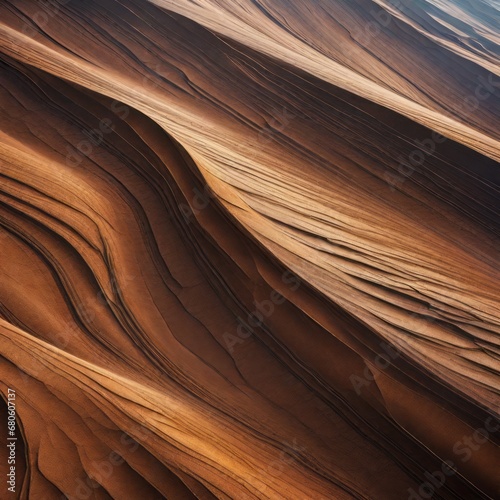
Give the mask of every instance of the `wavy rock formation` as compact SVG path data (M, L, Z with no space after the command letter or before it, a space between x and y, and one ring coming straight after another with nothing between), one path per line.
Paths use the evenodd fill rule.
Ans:
M11 469L12 448L15 471L2 486L1 498L43 499L344 499L500 498L500 396L499 219L500 9L496 0L195 0L4 0L0 5L0 248L0 377L3 444L0 465L4 479Z

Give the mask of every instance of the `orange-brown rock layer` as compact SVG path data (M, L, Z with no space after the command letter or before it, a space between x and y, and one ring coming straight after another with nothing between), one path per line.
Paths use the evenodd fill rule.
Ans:
M337 499L500 498L499 296L499 211L500 14L496 1L285 0L55 0L51 2L6 0L0 4L0 279L0 370L2 443L10 443L7 422L15 404L15 493L3 483L0 498L68 499L161 499L216 498ZM9 449L2 444L0 468L4 479L9 469Z

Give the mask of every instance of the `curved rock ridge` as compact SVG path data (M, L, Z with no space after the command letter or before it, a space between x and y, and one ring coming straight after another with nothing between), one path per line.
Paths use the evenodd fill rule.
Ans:
M0 4L0 355L2 455L2 498L41 499L375 499L500 499L500 396L499 219L500 9L494 0L354 0L54 0L50 1L6 0Z

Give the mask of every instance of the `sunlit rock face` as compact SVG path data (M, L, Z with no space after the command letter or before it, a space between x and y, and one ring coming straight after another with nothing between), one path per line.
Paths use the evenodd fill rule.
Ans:
M0 350L2 499L311 499L500 499L499 284L500 7L496 0L354 0L3 0L0 4Z

